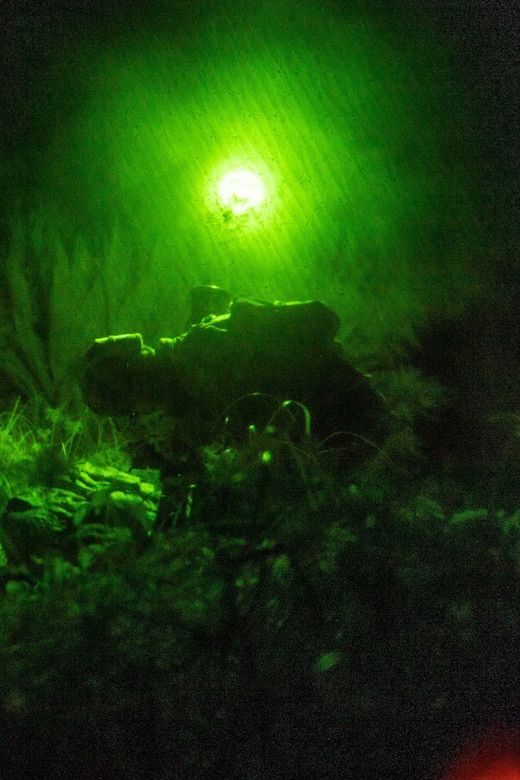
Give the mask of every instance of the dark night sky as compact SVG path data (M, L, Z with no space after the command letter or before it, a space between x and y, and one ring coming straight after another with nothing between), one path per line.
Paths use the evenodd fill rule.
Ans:
M219 4L205 0L145 3L113 1L101 3L83 0L60 2L53 0L4 0L0 17L2 41L0 51L2 74L2 137L10 150L17 146L23 150L33 133L37 144L45 141L45 117L57 94L69 93L69 100L74 102L73 85L68 82L80 45L115 40L128 28L142 29L144 36L148 28L171 27L173 35L189 36ZM513 162L518 154L519 66L518 52L520 21L520 3L503 0L434 0L426 4L421 2L420 18L427 7L440 34L448 40L460 68L460 75L481 105L483 121L493 133L497 146L501 146L508 161ZM385 25L406 30L412 35L416 21L410 0L393 0L351 3L339 0L331 4L349 14L353 5L368 9ZM63 72L63 60L73 65Z
M3 200L5 204L13 196L31 190L32 172L51 137L63 126L82 100L83 77L99 48L109 46L133 29L145 39L148 31L171 30L172 46L179 37L186 43L215 13L226 14L226 8L236 8L236 0L228 0L228 4L214 0L156 0L152 3L89 0L4 0L0 17L2 41L0 56L2 79L0 86L0 153L2 157ZM519 57L520 3L503 0L431 0L427 3L408 0L329 0L327 4L348 16L357 7L367 12L383 29L388 28L404 41L413 37L417 25L431 26L431 35L444 40L464 92L470 95L475 109L474 123L481 146L475 153L475 164L488 189L485 219L498 222L505 244L515 247L517 239L518 218L519 102ZM507 272L515 279L518 272L510 266Z

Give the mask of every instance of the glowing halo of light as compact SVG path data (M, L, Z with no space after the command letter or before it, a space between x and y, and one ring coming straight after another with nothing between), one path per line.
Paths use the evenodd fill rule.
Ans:
M240 216L259 206L266 200L266 189L260 176L248 168L238 168L228 171L219 181L217 187L217 193L220 206L225 210L231 211L234 216Z

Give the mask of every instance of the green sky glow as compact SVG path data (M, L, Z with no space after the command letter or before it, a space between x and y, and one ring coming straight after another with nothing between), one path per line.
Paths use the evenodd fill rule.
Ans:
M116 220L133 251L152 253L160 282L185 293L191 284L215 283L238 293L285 299L320 297L337 308L348 329L366 328L366 339L402 328L405 318L418 319L426 306L456 299L467 282L467 239L475 223L461 131L460 97L450 83L441 49L419 33L403 42L358 16L339 16L310 2L296 12L290 4L278 3L275 12L266 6L241 18L217 14L197 32L184 36L170 29L142 36L136 33L98 51L83 84L85 97L55 139L44 167L43 185L86 231L108 232ZM266 191L261 205L245 209L246 197L235 194L227 206L221 189L224 175L244 168L260 178Z

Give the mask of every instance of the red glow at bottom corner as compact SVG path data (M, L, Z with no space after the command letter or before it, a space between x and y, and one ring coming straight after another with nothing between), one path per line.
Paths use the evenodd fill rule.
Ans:
M442 778L442 780L520 780L520 729L495 732L484 737L475 745L469 748L458 757L454 764Z

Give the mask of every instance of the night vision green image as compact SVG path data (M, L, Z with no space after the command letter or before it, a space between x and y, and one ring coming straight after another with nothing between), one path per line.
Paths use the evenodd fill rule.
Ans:
M520 647L520 350L518 248L518 10L495 2L388 0L255 0L64 3L31 1L5 8L2 23L0 111L0 708L3 778L46 777L214 780L371 778L375 780L513 780L520 772L520 682L516 670Z

